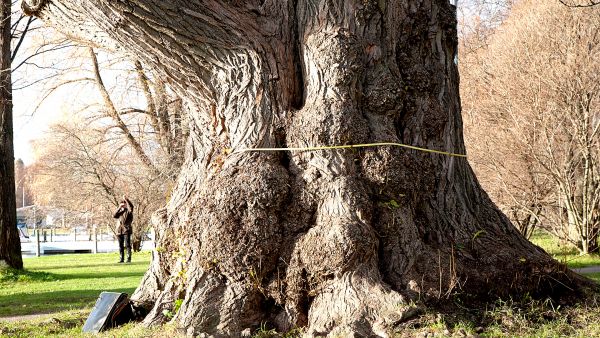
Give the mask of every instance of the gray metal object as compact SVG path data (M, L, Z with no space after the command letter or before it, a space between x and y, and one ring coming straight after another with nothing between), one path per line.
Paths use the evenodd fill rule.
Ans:
M133 316L131 306L129 303L128 295L126 293L106 292L102 292L99 297L93 309L83 327L83 332L96 333L112 328L130 321Z

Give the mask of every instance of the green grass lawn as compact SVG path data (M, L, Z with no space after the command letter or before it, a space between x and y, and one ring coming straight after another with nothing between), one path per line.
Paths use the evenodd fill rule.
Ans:
M531 242L541 247L558 261L566 264L571 268L578 268L597 265L600 266L600 255L594 254L580 255L577 249L569 243L562 243L546 232L542 231L538 231L531 237Z
M80 309L90 309L102 291L124 292L130 294L135 290L148 266L150 258L150 252L143 252L133 254L132 264L117 264L118 254L114 253L104 254L81 254L44 256L37 258L24 258L25 274L13 274L8 271L0 274L0 317L34 314L39 313L50 313L67 310Z

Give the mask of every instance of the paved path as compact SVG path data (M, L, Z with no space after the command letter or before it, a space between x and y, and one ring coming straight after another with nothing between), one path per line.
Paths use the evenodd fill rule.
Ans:
M581 268L573 268L572 270L580 274L581 274L600 273L600 265L595 265L597 266L589 266Z
M94 241L73 241L72 237L64 236L54 236L54 241L40 242L40 253L62 251L66 253L72 252L76 250L80 252L85 250L89 252L93 251L95 245ZM25 257L30 257L35 256L36 248L36 244L33 237L21 241L22 255ZM111 239L112 240L99 240L97 243L98 252L103 253L118 251L118 245L116 241ZM154 247L154 242L150 240L147 240L142 243L142 250L152 250Z

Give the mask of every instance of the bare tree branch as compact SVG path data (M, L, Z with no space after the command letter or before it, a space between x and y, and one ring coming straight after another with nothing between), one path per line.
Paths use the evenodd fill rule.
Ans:
M95 53L93 49L89 48L90 57L92 61L93 68L96 84L104 101L109 116L114 120L118 127L124 134L128 142L134 150L137 155L140 159L149 169L153 171L156 176L160 176L160 172L152 162L139 143L132 134L129 128L122 119L104 84L100 73L98 61Z
M587 0L587 2L575 0L559 0L559 2L566 6L574 8L583 8L595 6L600 4L600 1L594 0Z

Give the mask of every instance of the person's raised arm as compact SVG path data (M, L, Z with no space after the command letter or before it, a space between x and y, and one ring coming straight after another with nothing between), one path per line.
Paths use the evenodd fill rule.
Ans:
M123 200L125 203L125 208L127 208L131 213L133 210L133 206L132 202L128 199L126 195L123 195Z
M124 209L122 205L119 205L118 209L117 209L113 215L113 218L119 218L124 211Z

